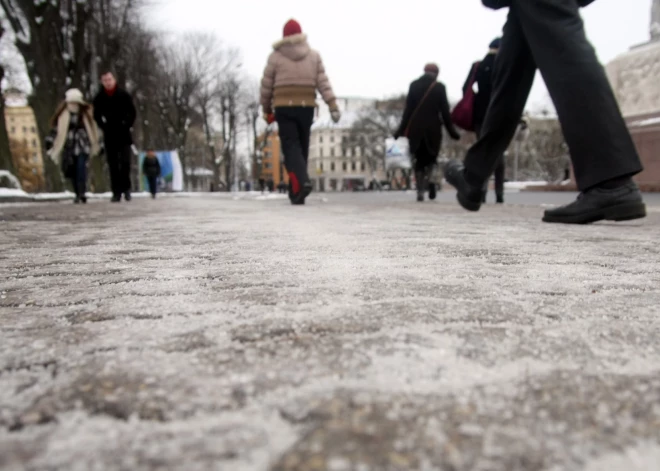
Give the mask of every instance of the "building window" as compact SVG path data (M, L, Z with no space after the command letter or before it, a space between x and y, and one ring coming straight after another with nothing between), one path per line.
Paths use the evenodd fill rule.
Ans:
M322 145L323 141L323 136L321 136L323 135L319 136L319 143L321 143Z
M38 163L38 155L37 153L33 153L33 163L36 164Z
M11 127L11 133L14 134L15 134L16 130L15 127Z
M361 165L361 171L365 171L366 170L366 166L364 162L362 162Z
M37 146L37 141L38 140L34 139L32 141L32 147L36 148Z
M324 167L323 162L320 162L319 167L320 171L323 171L324 169Z
M335 142L335 140L334 136L331 136L330 138L330 142L333 143Z
M351 164L351 169L352 171L356 171L357 168L356 163L354 160Z
M36 133L36 129L33 125L33 127L31 127L31 131L34 135Z
M342 165L342 169L344 172L347 171L347 162L343 162Z
M331 157L335 157L335 149L333 148L331 148L330 153L331 153Z
M23 129L23 133L27 133L27 127L24 126Z
M342 136L342 144L345 145L346 145L348 140L347 137L348 136Z
M331 161L331 171L333 171L334 172L336 167L335 164L334 160L332 163Z
M319 152L319 156L322 157L323 157L323 148L320 148Z

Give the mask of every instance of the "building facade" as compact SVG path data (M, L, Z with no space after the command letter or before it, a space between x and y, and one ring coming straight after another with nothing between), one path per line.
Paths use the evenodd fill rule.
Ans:
M339 123L333 123L327 108L324 104L319 104L319 111L312 128L308 166L308 171L315 191L350 191L368 187L371 181L375 179L381 181L385 178L384 159L368 159L363 156L360 148L351 141L351 128L360 115L369 109L376 106L376 100L365 98L338 98L337 102L342 113L342 117ZM376 168L371 168L374 163Z
M279 184L283 182L288 185L288 176L284 166L283 155L281 149L281 144L276 127L274 125L275 129L266 134L262 135L260 141L263 145L262 152L262 157L260 178L262 178L268 183L272 182L272 186L276 188ZM264 138L266 142L263 143Z
M42 190L45 184L43 154L35 117L33 110L25 104L12 105L12 99L6 98L5 119L12 157L17 176L24 190L28 192L34 192Z
M636 179L643 188L660 187L660 83L658 79L660 75L660 10L660 0L654 0L649 42L632 48L631 50L615 59L607 65L608 76L641 158L645 169Z

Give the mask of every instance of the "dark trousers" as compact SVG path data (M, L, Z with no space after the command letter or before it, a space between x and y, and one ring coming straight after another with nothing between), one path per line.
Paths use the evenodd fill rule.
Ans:
M422 142L418 147L414 153L415 159L414 165L417 188L417 192L420 194L424 193L427 189L430 181L429 181L434 167L437 163L437 155L433 155L428 149L425 143Z
M119 197L123 194L130 193L131 187L131 161L132 153L131 146L125 146L118 149L113 149L106 144L107 160L110 172L112 192L115 197Z
M506 167L506 160L504 155L500 155L496 162L494 170L495 184L495 191L497 200L502 201L504 197L504 190ZM477 120L475 123L475 130L478 138L480 137L483 129L482 120ZM485 201L488 190L489 176L484 185L484 191L485 193L483 199Z
M158 177L156 176L147 176L147 179L150 193L154 196L157 194L158 186Z
M289 175L290 187L293 194L297 194L302 186L309 181L307 166L308 161L311 130L314 114L314 108L310 107L279 107L275 109L275 115L278 126L278 131L284 158L285 167Z
M86 155L73 156L73 173L71 176L71 182L75 192L78 197L84 197L87 189L87 166L88 156Z
M467 172L476 179L487 180L512 140L525 107L537 68L542 74L556 108L564 135L569 148L578 188L584 190L614 178L633 175L642 171L642 165L603 68L586 36L577 0L512 0L495 66L492 98L485 118L481 137L467 153L465 164Z

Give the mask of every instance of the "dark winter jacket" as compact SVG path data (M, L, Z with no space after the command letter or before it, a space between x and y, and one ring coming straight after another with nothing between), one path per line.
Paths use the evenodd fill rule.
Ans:
M482 0L483 5L490 8L494 9L498 9L511 6L512 0ZM579 5L582 7L584 7L590 4L596 0L577 0ZM525 0L523 1L529 1Z
M496 53L491 52L479 63L475 63L470 70L466 81L463 87L463 94L465 95L476 65L477 67L475 78L478 88L478 92L476 93L473 111L473 120L476 129L479 129L484 120L489 104L492 92L492 82Z
M161 167L158 158L154 156L153 157L147 156L144 159L142 167L142 171L144 175L151 178L155 177L159 177L161 173Z
M401 124L394 137L406 136L406 129L412 155L417 153L422 145L426 146L426 151L433 155L438 155L442 142L442 128L443 124L453 139L459 139L460 137L451 120L450 109L444 84L437 82L435 76L426 74L411 83ZM415 114L413 114L432 84L435 84L432 89Z
M116 149L132 145L131 129L136 119L136 110L132 98L129 93L119 88L111 96L103 89L99 92L94 100L94 118L98 125L103 130L105 145L106 149Z

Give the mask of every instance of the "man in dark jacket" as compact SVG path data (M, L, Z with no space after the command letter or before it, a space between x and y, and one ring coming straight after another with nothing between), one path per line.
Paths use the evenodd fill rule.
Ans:
M131 130L136 118L136 112L132 98L126 91L118 87L114 74L108 70L103 73L101 77L103 87L94 100L94 118L104 135L105 151L110 173L113 196L112 202L120 202L122 193L127 201L131 201L131 182L130 178L132 147L133 142L131 134Z
M466 210L480 210L483 185L513 138L524 110L537 68L541 71L557 111L570 152L575 176L581 195L574 203L546 211L543 220L552 223L585 224L602 220L621 221L646 217L646 210L641 194L631 177L642 171L642 165L603 68L586 36L579 9L591 0L483 0L484 4L493 8L510 7L500 49L495 62L493 93L478 142L468 152L464 164L454 161L445 166L445 177L457 190L458 201Z
M473 121L476 134L480 137L484 121L492 93L492 82L495 59L500 47L501 38L497 38L490 43L488 55L480 62L476 62L472 67L463 88L463 94L465 95L474 75L474 80L477 85L478 90L475 96L473 112ZM495 184L496 200L499 204L504 203L505 158L502 154L497 162L494 173L495 177ZM482 203L486 203L488 184L486 182L484 193L482 199Z
M408 138L410 151L415 161L415 176L417 183L418 201L424 201L424 192L428 185L430 199L435 199L436 195L435 183L428 182L430 176L441 148L443 135L442 127L445 126L452 139L459 140L460 135L455 128L451 120L450 109L444 84L437 81L439 70L437 64L427 64L424 69L424 75L411 83L407 97L405 109L400 126L394 136L395 140L402 136Z

